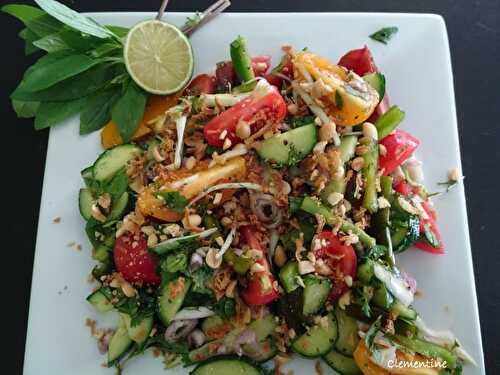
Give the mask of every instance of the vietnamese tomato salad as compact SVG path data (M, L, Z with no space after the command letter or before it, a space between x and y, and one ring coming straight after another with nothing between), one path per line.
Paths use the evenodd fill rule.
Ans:
M270 371L266 362L274 359L276 375L294 352L302 357L322 359L340 374L460 374L463 364L473 361L452 333L430 330L413 307L417 284L410 275L398 269L397 255L404 251L420 251L441 254L446 250L436 223L436 213L424 184L421 164L413 155L420 141L398 127L406 115L398 106L389 104L385 78L367 47L346 52L336 63L311 51L284 46L281 61L273 69L270 56L249 56L244 38L239 37L230 44L230 60L218 63L213 73L199 74L184 89L166 96L149 96L143 118L128 143L124 143L113 121L100 132L104 151L92 165L81 172L86 186L80 190L79 205L97 264L92 273L99 285L87 300L100 312L113 311L121 316L119 326L98 336L100 349L107 354L108 366L119 366L151 347L164 355L166 367L196 365L193 374L258 374ZM427 363L425 369L400 369L390 365L400 360Z

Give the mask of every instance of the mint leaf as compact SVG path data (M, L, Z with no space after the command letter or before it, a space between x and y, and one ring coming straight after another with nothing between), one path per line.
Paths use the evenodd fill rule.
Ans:
M38 110L35 120L35 129L39 130L55 125L80 112L85 102L85 99L76 99L76 100L65 102L46 102L41 104Z
M29 102L14 100L12 100L12 105L14 110L19 118L31 118L35 116L40 105L40 103L38 102Z
M57 83L49 88L35 92L28 91L25 86L25 82L21 82L11 95L12 99L24 101L41 101L62 102L83 97L95 92L108 84L115 74L116 68L111 67L100 64L85 71L79 74Z
M190 275L192 279L193 283L191 288L191 292L212 295L213 291L206 286L208 282L212 276L213 272L205 263L201 267L194 271L192 271Z
M127 86L124 94L115 104L112 109L112 120L117 124L121 137L126 143L134 133L139 123L143 116L147 98L147 94L132 81L130 81Z
M82 54L72 55L67 55L61 58L58 56L54 59L50 59L50 63L47 63L44 59L54 55L57 53L64 53L64 51L60 51L55 53L47 55L40 59L36 64L29 68L23 80L23 86L26 91L37 91L45 89L55 84L89 69L99 63L101 62Z
M174 191L170 192L158 192L154 193L155 197L162 199L167 207L177 212L182 213L187 205L189 201L183 196L179 192Z
M388 42L393 36L395 34L398 32L398 27L385 27L370 35L370 38L384 44L388 44Z
M49 14L61 22L75 29L87 34L95 36L99 38L107 38L115 36L110 30L100 25L93 20L84 16L64 5L54 0L34 0L38 5Z
M87 97L84 109L80 115L80 135L87 134L100 129L106 125L111 119L111 108L118 98L120 94L120 90L118 86L114 87Z

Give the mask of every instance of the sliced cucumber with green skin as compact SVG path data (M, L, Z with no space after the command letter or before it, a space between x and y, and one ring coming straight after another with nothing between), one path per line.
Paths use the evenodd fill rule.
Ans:
M210 316L203 320L202 325L201 323L201 328L204 333L209 336L210 331L219 327L222 327L225 323L224 321L221 317L217 315L212 315L214 316Z
M234 356L230 356L226 357L219 357L200 363L195 369L190 372L190 375L262 375L260 368L245 359Z
M332 285L330 280L326 278L309 275L304 278L304 282L305 286L303 296L304 300L303 305L303 313L305 316L314 314L318 312L323 306L327 299L331 289Z
M148 317L144 318L141 322L133 326L131 325L132 321L130 315L124 313L120 313L121 318L122 318L124 323L127 330L128 336L135 342L139 344L145 342L152 330L154 321L152 317Z
M335 349L339 352L345 355L351 356L355 350L359 342L358 327L357 321L337 306L335 309L335 316L337 321L338 327L338 338L335 344Z
M279 277L280 281L284 288L287 293L290 293L299 287L299 285L297 282L297 276L299 276L298 265L297 261L289 261L282 267L279 273Z
M277 325L274 315L270 314L262 318L263 319L256 320L249 324L249 328L255 332L257 341L262 341L271 335L272 335Z
M383 284L380 284L375 290L373 295L372 300L376 305L384 309L390 309L391 306L394 302L394 298L392 295Z
M385 94L385 87L386 83L384 75L378 72L373 73L367 74L362 77L365 82L366 82L376 90L379 95L379 99L381 102Z
M113 305L103 291L104 287L94 292L87 297L87 301L94 306L95 309L100 312L107 312L113 309Z
M119 145L107 150L100 155L93 166L93 176L96 181L106 181L110 179L121 169L126 165L128 161L143 152L141 148L135 145L129 144L122 145Z
M110 248L103 244L101 244L92 250L92 258L99 261L104 263L110 261L111 259L111 252L112 252L111 248Z
M322 326L316 325L310 328L309 331L298 337L292 344L292 349L297 353L307 357L313 358L322 356L329 352L334 346L337 339L338 333L337 323L334 315L331 313L327 315L328 319L325 321L328 323Z
M191 280L181 276L166 283L161 289L158 298L158 314L163 323L168 326L180 308L191 285ZM174 298L170 296L175 295Z
M277 348L273 339L268 339L261 342L257 343L257 345L245 344L242 347L243 355L248 357L257 362L265 362L269 360L274 357L277 353Z
M93 177L93 166L89 166L81 171L80 173L83 180L86 186L89 188L93 185L94 180Z
M216 339L205 344L198 348L191 350L188 355L190 361L195 362L201 362L213 357L217 355L217 350L220 346L224 344L224 339Z
M311 152L317 142L317 130L315 124L309 124L269 138L260 143L257 152L261 158L271 163L279 166L292 165L301 160Z
M331 367L337 372L342 375L363 375L362 371L361 371L352 357L344 355L334 350L333 350L326 354L323 358L327 364Z
M108 352L108 366L111 366L125 354L133 343L132 339L129 336L127 330L123 322L121 324L110 340Z
M129 202L129 193L125 192L124 192L116 202L114 202L114 203L109 216L108 221L115 220L117 220L121 218L125 212Z
M85 189L79 189L79 208L81 216L86 220L89 220L92 216L92 206L95 202L95 201L91 192L90 189L83 188Z

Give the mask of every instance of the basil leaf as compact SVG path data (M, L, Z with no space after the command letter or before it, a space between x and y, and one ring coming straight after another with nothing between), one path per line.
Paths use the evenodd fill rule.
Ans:
M159 198L165 202L165 206L177 212L182 213L187 205L189 201L183 196L179 192L174 191L170 192L157 192L153 194L155 197Z
M121 169L103 188L103 191L110 194L113 202L116 202L128 188L128 178L125 169Z
M40 16L28 21L25 26L32 31L40 37L43 37L51 34L56 33L62 29L64 25L57 20L47 14L44 14Z
M24 51L25 55L29 55L35 52L39 51L38 47L34 46L33 43L35 41L40 37L28 28L25 28L17 35L25 41L25 46Z
M46 89L35 92L27 91L23 81L20 84L11 95L12 99L27 101L58 102L62 102L83 97L95 92L108 84L114 75L117 69L112 67L107 66L100 64L88 70L58 83Z
M20 4L8 4L1 7L0 10L17 18L25 24L29 21L35 18L46 14L45 12L36 7Z
M106 125L111 119L111 108L118 98L120 93L119 86L100 92L88 97L85 103L85 107L80 116L80 135L87 134L100 129Z
M33 45L49 53L68 49L68 46L60 36L57 32L46 36L33 42Z
M388 42L393 36L395 34L398 32L398 27L385 27L370 35L370 38L384 44L388 44Z
M36 3L44 10L53 17L65 24L75 29L90 35L100 38L108 38L115 35L109 30L101 26L91 19L82 15L66 6L54 0L35 0Z
M23 85L26 91L38 91L44 89L87 70L101 62L82 54L72 55L56 59L49 64L45 63L39 63L43 58L29 69L23 80ZM46 57L53 55L54 54L50 54Z
M28 102L24 101L12 100L12 104L13 108L16 113L18 118L31 118L35 116L40 105L40 103L38 102Z
M74 50L80 52L87 52L99 47L102 44L103 40L90 35L86 35L74 30L70 29L66 29L59 32L60 37L64 42L69 47Z
M38 110L35 120L35 129L39 130L55 125L80 112L85 102L84 98L66 102L46 102L41 104Z
M134 133L139 123L143 116L147 98L147 94L132 81L130 81L125 90L123 95L115 104L112 109L112 119L117 125L120 134L125 143L127 142Z

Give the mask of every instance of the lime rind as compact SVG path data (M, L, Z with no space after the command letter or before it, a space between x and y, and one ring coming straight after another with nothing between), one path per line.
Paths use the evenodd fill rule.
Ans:
M192 76L194 68L194 60L192 47L187 37L177 27L161 21L149 20L138 24L131 29L127 36L124 49L124 57L127 70L134 81L147 92L160 95L172 94L180 90L188 83Z

